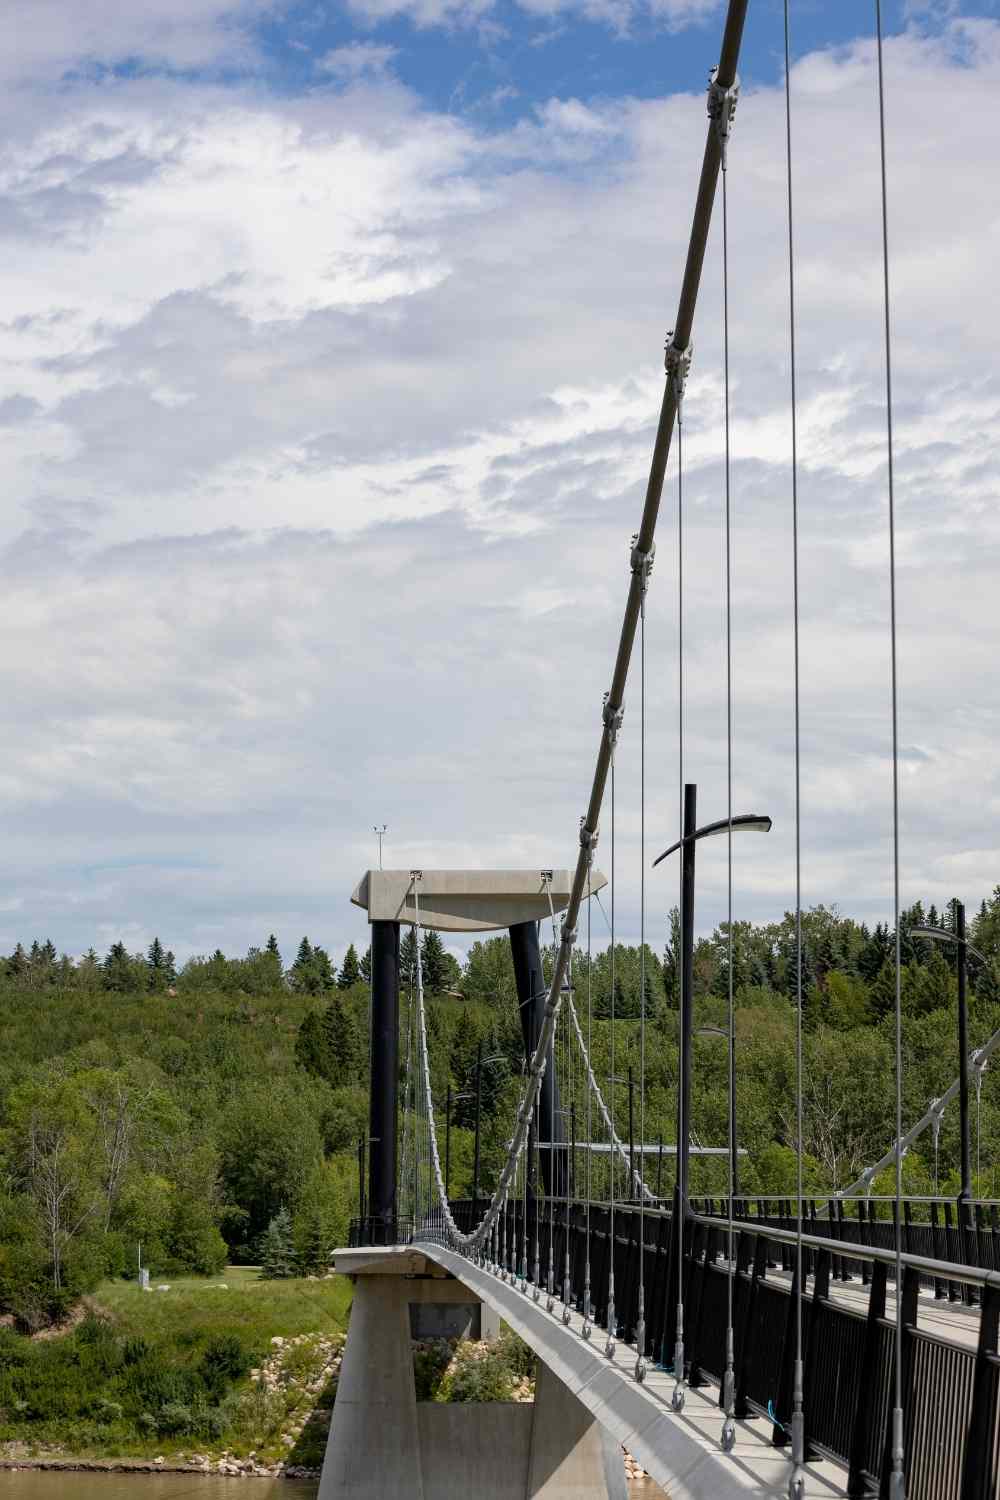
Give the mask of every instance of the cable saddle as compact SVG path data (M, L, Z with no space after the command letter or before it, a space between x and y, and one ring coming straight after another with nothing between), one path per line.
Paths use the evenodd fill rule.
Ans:
M707 106L708 116L719 144L723 171L726 167L727 148L734 120L740 93L740 84L738 75L727 89L718 83L718 68L714 66L709 75Z

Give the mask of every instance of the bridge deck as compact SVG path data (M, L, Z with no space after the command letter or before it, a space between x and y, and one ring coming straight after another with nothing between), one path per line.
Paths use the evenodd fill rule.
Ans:
M563 1325L561 1302L547 1313L544 1293L538 1302L455 1252L433 1243L420 1243L420 1252L457 1278L502 1317L595 1416L675 1500L741 1500L786 1495L790 1469L787 1452L773 1448L761 1423L738 1421L736 1445L728 1456L720 1448L721 1417L715 1388L688 1390L684 1411L676 1415L670 1405L674 1376L651 1366L643 1384L634 1379L635 1350L620 1342L611 1360L604 1353L604 1331L595 1327L592 1342L582 1339L582 1319L574 1312L568 1327ZM846 1472L831 1462L810 1463L805 1494L808 1500L829 1500L846 1496Z

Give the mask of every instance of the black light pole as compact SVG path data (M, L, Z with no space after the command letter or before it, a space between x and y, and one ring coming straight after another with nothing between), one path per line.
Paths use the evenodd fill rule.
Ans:
M748 831L769 832L773 822L768 815L749 814L723 819L696 829L696 784L685 784L682 838L665 850L653 863L653 868L679 848L682 852L681 912L681 983L677 1149L678 1153L677 1184L683 1212L688 1199L690 1139L693 1015L693 958L694 936L695 846L701 838L729 832ZM735 1164L735 1138L733 1139L733 1155Z
M365 1139L362 1134L358 1140L359 1199L359 1222L361 1237L365 1235ZM363 1244L363 1237L359 1242Z
M955 930L925 926L909 928L909 935L950 943L956 947L958 995L959 1100L960 1104L961 1164L960 1210L965 1218L971 1219L970 1204L972 1199L970 1110L969 1103L969 1058L967 1002L967 959L970 951L989 969L989 960L967 940L964 902L955 902Z
M451 1086L449 1081L446 1092L446 1131L445 1154L445 1198L450 1203L450 1143L452 1096Z

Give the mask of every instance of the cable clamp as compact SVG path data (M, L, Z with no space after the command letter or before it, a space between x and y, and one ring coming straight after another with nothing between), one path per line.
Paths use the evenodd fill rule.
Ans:
M689 342L684 348L679 348L673 341L675 332L671 329L667 334L664 363L669 385L673 388L678 414L681 411L687 379L689 374L693 353L693 343Z
M622 725L625 708L623 703L615 709L610 703L610 690L603 694L602 718L610 745L614 749Z
M592 854L597 845L599 838L599 828L591 830L587 827L585 817L581 817L580 822L579 841L582 848Z
M740 83L737 75L729 87L725 88L718 83L718 68L714 66L709 75L707 109L709 118L719 143L722 168L726 170L727 160L727 148L740 94Z
M651 542L648 551L643 551L638 547L639 533L633 533L631 539L630 562L632 574L641 574L644 592L652 571L655 555L655 542Z
M575 945L577 936L576 930L568 927L563 926L561 934L561 941L562 945L571 948Z

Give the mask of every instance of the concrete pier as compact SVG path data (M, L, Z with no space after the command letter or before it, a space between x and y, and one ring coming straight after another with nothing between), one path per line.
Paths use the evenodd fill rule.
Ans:
M496 1313L480 1304L474 1292L412 1247L338 1251L333 1259L336 1269L352 1276L355 1287L348 1334L317 1500L466 1500L473 1495L479 1500L625 1500L626 1488L620 1447L553 1373L540 1364L535 1404L473 1403L452 1406L416 1402L411 1349L411 1319L434 1322L455 1315L472 1323L478 1306L484 1329L497 1331Z

